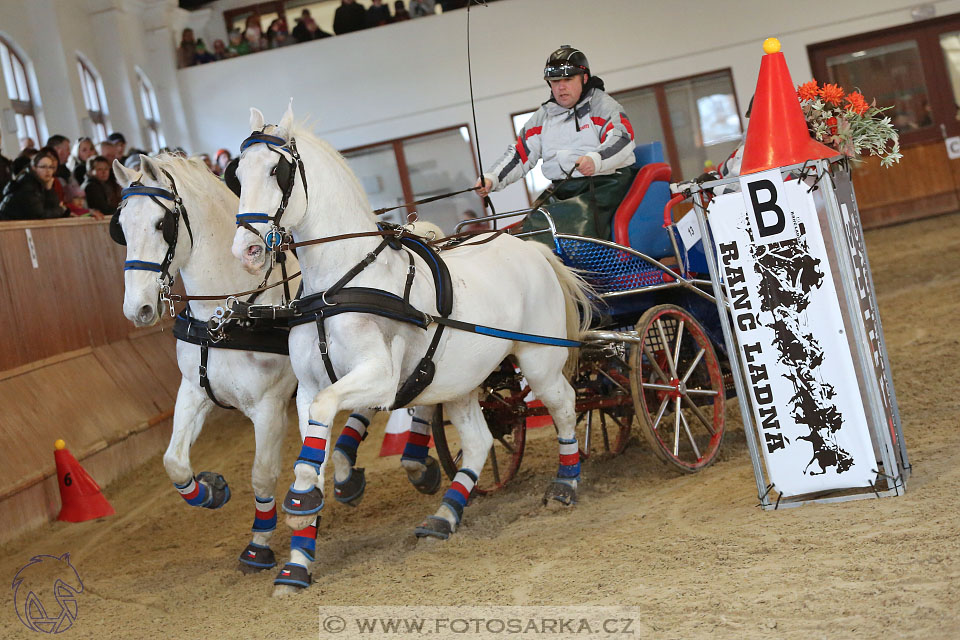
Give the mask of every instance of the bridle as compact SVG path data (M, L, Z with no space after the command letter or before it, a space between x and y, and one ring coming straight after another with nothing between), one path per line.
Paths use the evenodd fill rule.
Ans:
M111 238L118 244L126 246L126 240L119 219L123 207L128 198L139 196L148 197L165 212L161 224L162 237L167 244L167 251L161 263L135 259L127 259L124 263L124 271L137 270L157 272L160 286L159 302L171 302L169 298L170 290L175 281L175 277L169 270L176 253L181 216L185 224L193 247L194 239L187 211L177 191L175 180L169 172L161 168L164 175L171 184L170 190L159 187L144 186L141 181L137 180L121 190L121 202L111 218L109 229ZM161 199L170 201L174 204L172 209L162 204ZM170 304L171 311L174 305Z
M263 242L268 252L274 255L285 240L289 240L289 234L279 223L288 205L295 183L296 173L300 174L305 197L309 198L304 164L297 150L295 139L291 137L289 141L282 138L264 133L265 127L261 131L253 133L240 144L240 155L253 144L266 144L268 149L279 156L278 164L272 169L282 193L281 203L272 217L266 212L244 212L236 215L237 224L258 236ZM229 167L224 179L235 192L239 192L239 182L236 176L236 165L232 165L232 171ZM271 224L266 234L262 234L251 224ZM287 159L283 152L289 153L291 159Z

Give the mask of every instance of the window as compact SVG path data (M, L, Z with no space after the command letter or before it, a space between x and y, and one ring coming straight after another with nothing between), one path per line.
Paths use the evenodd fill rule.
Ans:
M536 164L524 177L530 202L532 204L538 195L541 193L550 185L551 181L544 176L541 170L542 160L539 160ZM535 111L529 111L511 115L516 136L520 137L520 131Z
M404 203L459 190L472 186L476 182L477 168L468 126L462 125L345 151L343 155L362 183L373 209L398 206ZM399 224L404 221L406 213L416 211L419 218L437 224L445 233L452 233L456 224L469 216L468 211L481 214L482 203L475 194L467 193L425 204L398 209L383 215L382 220Z
M19 138L32 138L36 145L40 145L46 139L40 133L38 125L36 103L30 87L31 74L29 65L10 43L0 37L0 65L2 69L8 94L15 117L16 125Z
M101 141L106 139L109 126L107 105L100 75L90 63L78 54L78 70L80 75L85 105L91 122L91 129L90 133L93 140Z
M160 127L159 111L155 92L150 81L142 71L137 68L137 80L144 122L144 134L151 152L155 153L167 145Z

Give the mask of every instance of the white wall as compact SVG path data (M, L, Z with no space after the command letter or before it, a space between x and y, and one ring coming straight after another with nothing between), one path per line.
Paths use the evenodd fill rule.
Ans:
M111 129L121 131L127 136L128 146L147 146L142 127L143 115L137 87L135 67L140 67L152 82L157 93L163 131L171 144L186 143L188 127L180 97L175 66L172 25L186 13L177 8L177 0L0 0L0 31L30 58L36 76L43 120L48 134L61 133L72 139L85 134L84 121L87 117L77 65L77 52L81 53L101 75L107 101ZM4 129L2 152L9 157L16 155L18 148L17 133ZM0 110L11 108L6 91L0 88Z
M726 67L731 67L739 103L745 110L755 86L762 52L761 43L768 35L780 38L796 84L811 78L806 45L910 22L915 0L868 0L787 2L746 0L719 5L695 0L505 0L470 10L474 88L483 164L490 165L514 139L508 114L534 108L549 96L540 74L547 53L566 42L585 50L595 74L603 77L609 90L625 89ZM248 106L258 106L270 121L278 121L291 96L298 117L311 116L318 133L342 149L463 123L472 123L467 76L466 11L462 10L179 71L180 83L194 150L235 149L248 132ZM527 202L521 186L516 184L498 196L498 207L521 207ZM960 0L943 0L933 3L938 16L960 12Z

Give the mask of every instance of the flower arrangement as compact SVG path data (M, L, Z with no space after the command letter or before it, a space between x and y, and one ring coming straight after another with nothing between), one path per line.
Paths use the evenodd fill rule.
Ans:
M814 79L799 86L797 92L803 113L816 139L837 149L842 153L854 159L863 154L875 155L881 158L881 166L888 167L902 159L899 149L899 136L890 119L882 114L892 107L877 108L875 100L869 105L862 94L856 91L845 94L844 90L836 84L825 84L820 87Z

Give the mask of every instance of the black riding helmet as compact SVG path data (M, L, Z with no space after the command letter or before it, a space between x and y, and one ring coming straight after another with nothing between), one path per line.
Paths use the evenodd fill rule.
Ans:
M548 56L544 70L544 79L549 83L550 78L569 77L574 75L585 74L590 75L589 63L586 56L579 50L569 45L563 45Z

